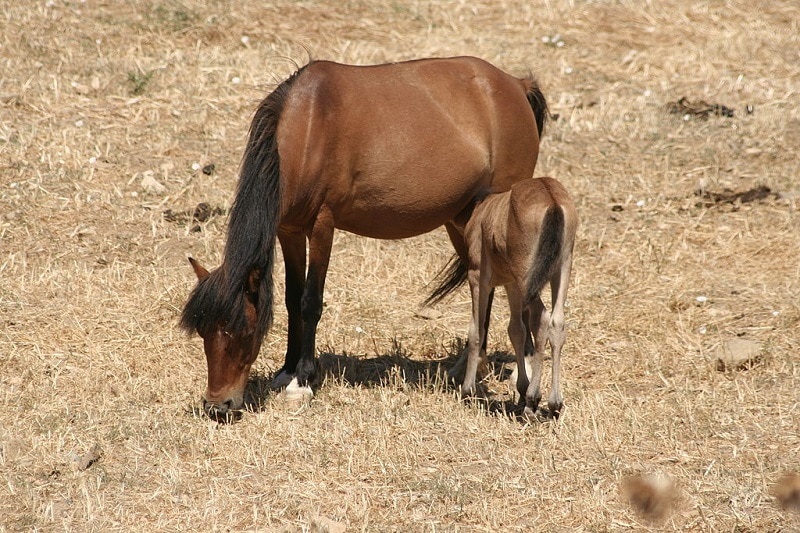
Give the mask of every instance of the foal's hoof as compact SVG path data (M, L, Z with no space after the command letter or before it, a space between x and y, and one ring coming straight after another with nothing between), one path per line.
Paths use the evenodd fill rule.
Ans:
M552 403L548 402L548 413L551 418L555 419L559 418L559 417L563 410L563 402L556 403Z
M543 409L533 408L529 406L525 406L521 417L523 421L530 423L544 423L557 417L558 415L554 415L550 412Z
M460 393L461 399L467 400L475 397L477 390L475 386L468 386L462 385L460 388Z
M541 421L541 418L537 410L532 408L528 406L525 406L522 415L522 419L527 422L532 423Z

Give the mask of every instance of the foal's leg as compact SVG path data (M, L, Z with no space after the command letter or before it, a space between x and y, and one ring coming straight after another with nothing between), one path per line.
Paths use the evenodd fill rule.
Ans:
M483 330L483 337L480 354L480 363L483 365L488 367L488 358L487 353L488 335L490 323L490 318L495 292L495 288L493 287L489 289L489 290L484 319L482 324Z
M526 367L530 372L530 381L528 390L524 393L535 411L541 399L541 378L542 374L545 345L548 335L548 331L550 316L539 295L530 302L528 309L528 331L533 332L534 342L533 356L526 357Z
M563 406L563 399L560 387L560 375L561 351L566 338L564 309L571 269L571 256L566 256L560 269L550 280L552 293L553 309L549 327L549 337L552 353L552 375L551 390L548 402L548 407L553 416L558 416Z
M309 396L313 394L312 387L318 385L320 379L316 357L316 329L321 316L325 280L329 263L334 231L333 215L328 211L323 209L317 216L309 236L309 265L301 305L301 314L303 323L302 342L299 359L295 369L295 379L297 390L292 386L286 389L290 396L300 395Z
M478 368L476 377L480 377L484 371L488 369L488 359L487 354L488 334L490 318L494 295L494 287L489 290L485 319L483 323L483 340L479 355ZM466 349L462 351L458 360L448 372L448 378L456 383L463 383L465 374L469 351L469 340Z
M532 355L534 351L534 346L533 339L531 335L530 324L530 308L525 308L522 316L524 324L525 323L527 331L525 346L525 353L526 357Z
M520 403L526 404L526 415L528 410L528 403L526 399L526 395L529 388L530 378L529 370L527 367L525 354L526 340L528 330L523 318L523 306L522 297L518 289L513 283L509 283L505 287L508 298L510 311L510 317L507 331L515 353L517 363L516 378L515 386L519 394Z
M463 228L459 229L455 223L451 222L444 224L450 241L462 264L469 265L469 256L468 249L463 232ZM488 338L488 331L493 300L494 294L494 287L490 290L484 326L484 338L481 348L479 364L479 368L487 364L486 350ZM463 383L463 380L468 357L469 345L461 354L455 365L448 372L448 378L458 383Z
M461 387L461 394L465 397L474 395L476 391L476 383L477 371L480 358L481 347L485 346L486 329L489 300L493 289L488 285L491 278L490 267L487 260L481 255L479 268L474 268L475 260L468 271L468 278L472 299L472 319L470 324L467 350L468 354L464 380Z
M291 382L301 355L303 332L303 320L301 314L301 304L305 281L306 257L306 237L301 233L279 232L278 236L281 246L286 272L285 300L288 316L288 339L284 365L276 375L272 383L273 389L279 389L285 387Z

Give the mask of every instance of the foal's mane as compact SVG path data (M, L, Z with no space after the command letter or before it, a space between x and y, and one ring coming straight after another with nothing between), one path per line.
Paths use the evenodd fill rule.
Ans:
M280 215L280 165L277 142L277 129L287 96L299 75L309 65L305 65L285 80L259 104L251 123L247 145L243 157L235 199L231 209L223 262L221 266L197 284L184 307L180 323L182 328L190 332L195 331L203 335L223 326L228 333L242 333L246 331L245 298L250 298L256 305L258 319L254 333L259 339L265 335L273 320L273 268L275 252L275 241ZM257 285L252 293L248 287L248 279L255 270L260 274L254 278Z

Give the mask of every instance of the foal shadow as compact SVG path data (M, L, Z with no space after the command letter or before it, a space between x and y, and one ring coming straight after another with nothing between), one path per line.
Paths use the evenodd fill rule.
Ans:
M458 338L446 357L426 360L410 360L407 353L398 346L390 352L371 358L357 357L343 353L325 352L320 355L321 370L325 379L341 382L349 386L359 386L369 388L392 386L443 393L452 393L458 390L459 385L449 378L448 372L457 362L466 343ZM485 381L479 381L477 395L460 401L479 408L488 415L505 417L520 423L532 423L530 419L523 414L524 406L520 406L509 393L490 390ZM495 385L500 384L502 389L511 376L512 370L507 364L516 361L515 354L504 351L497 351L487 354L488 362L485 373ZM557 414L550 413L544 406L536 414L536 421L543 422L556 418Z

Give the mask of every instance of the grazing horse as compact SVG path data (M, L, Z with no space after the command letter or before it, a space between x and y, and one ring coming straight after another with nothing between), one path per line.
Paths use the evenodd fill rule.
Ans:
M527 418L534 415L541 398L540 385L545 342L549 341L552 354L552 379L548 407L552 416L558 416L563 405L560 383L560 355L565 339L564 308L571 270L573 246L578 223L576 208L566 189L556 179L544 177L527 179L513 184L509 190L479 199L465 227L465 241L468 249L466 269L472 298L472 316L469 329L466 369L461 389L463 397L475 394L475 383L481 348L485 343L489 296L494 287L504 285L511 310L508 331L517 358L516 387ZM552 313L548 312L541 299L540 292L549 281L551 287ZM534 336L534 351L531 357L527 348L531 331Z
M315 349L316 328L321 315L323 292L335 228L379 239L399 239L419 235L444 225L460 259L467 256L461 232L475 198L491 192L507 190L515 182L532 177L538 155L539 139L548 115L546 101L533 77L518 79L475 57L418 60L374 66L352 66L313 60L280 84L257 108L251 126L230 217L223 264L211 273L191 259L198 281L182 312L181 326L202 336L208 365L208 382L203 409L214 419L240 408L249 372L273 317L273 269L276 236L280 242L286 269L285 301L288 313L288 339L285 362L272 385L308 395L319 380ZM440 294L452 288L441 287Z

